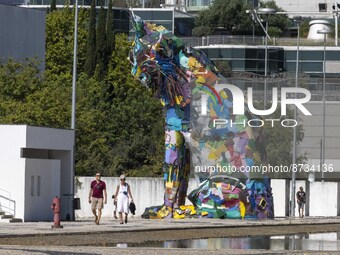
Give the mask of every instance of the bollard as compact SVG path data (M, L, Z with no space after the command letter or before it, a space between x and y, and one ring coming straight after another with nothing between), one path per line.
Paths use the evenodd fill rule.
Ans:
M54 225L50 226L53 228L62 228L64 227L60 225L60 197L59 199L57 195L53 200L53 202L51 206L52 209L54 214Z

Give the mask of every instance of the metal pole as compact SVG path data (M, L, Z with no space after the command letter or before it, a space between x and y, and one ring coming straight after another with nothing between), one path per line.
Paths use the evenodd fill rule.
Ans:
M335 46L338 46L338 12L336 12L335 19Z
M72 88L72 106L71 125L71 129L75 130L76 122L76 83L77 77L76 79L77 73L77 37L78 23L77 25L78 17L78 0L76 0L75 3L76 7L75 8L75 14L74 37L74 43L73 62L73 69Z
M266 109L267 103L267 66L268 50L268 38L266 35L265 40L265 71L264 76L265 74L264 81L264 109ZM266 33L268 33L268 22L269 14L267 14L266 17Z
M326 98L325 92L326 92L325 88L325 84L326 66L326 36L327 34L325 32L324 37L324 50L323 69L323 126L322 124L323 129L322 140L322 160L321 171L322 183L324 180L324 175L323 168L325 161L325 149L326 145L325 138L325 121L326 123L325 116L325 96Z
M336 1L334 6L335 8L335 17L334 15L335 21L335 46L338 46L338 4Z
M296 179L296 175L295 171L292 171L292 179L291 198L291 211L290 213L291 217L295 217L295 199ZM300 25L298 20L298 27L297 34L298 32L297 39L297 45L296 64L295 87L297 88L298 87L298 83L299 63L299 55L300 35L299 36L300 29ZM294 126L293 131L293 146L292 165L296 164L296 147L297 133L296 126ZM297 117L297 108L295 105L294 110L294 118L296 121ZM295 97L296 99L297 95L295 92Z
M252 0L252 37L253 43L254 45L255 30L255 19L254 15L257 15L254 13L255 5L255 0Z
M77 70L77 44L78 16L78 0L75 1L75 6L74 37L74 44L73 63L73 67L72 88L72 105L71 124L71 128L74 132L74 136L72 156L72 161L71 180L71 184L70 184L72 194L74 194L74 187L75 165L75 143L76 115L76 92ZM73 205L72 208L72 218L74 221L74 214ZM69 200L67 201L68 205L69 207Z

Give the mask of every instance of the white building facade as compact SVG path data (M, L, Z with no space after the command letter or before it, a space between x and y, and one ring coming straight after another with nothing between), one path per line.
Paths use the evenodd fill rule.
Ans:
M24 125L0 125L0 161L1 163L0 172L0 210L24 221L52 221L53 217L53 213L51 207L52 201L57 195L61 200L61 218L65 219L68 213L72 220L72 200L63 194L73 194L74 177L73 162L74 132L71 130L66 130L49 128L35 127Z

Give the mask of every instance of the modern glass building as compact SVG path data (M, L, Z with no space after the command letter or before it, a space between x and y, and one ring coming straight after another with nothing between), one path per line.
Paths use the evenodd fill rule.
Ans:
M29 4L32 5L50 5L52 1L53 0L28 0ZM78 0L78 4L81 5L91 5L92 0ZM64 4L68 1L62 0L56 0L56 4L59 5L66 5ZM70 5L73 5L75 2L75 0L70 0ZM108 0L104 0L104 5L106 5L108 4ZM101 0L97 0L97 5L100 5Z
M209 7L213 2L215 0L188 0L187 3L187 7L188 11L191 11L196 12Z

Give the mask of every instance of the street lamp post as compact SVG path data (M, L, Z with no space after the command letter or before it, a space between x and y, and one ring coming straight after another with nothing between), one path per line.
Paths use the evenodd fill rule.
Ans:
M302 18L301 17L297 17L294 19L297 25L297 44L296 65L295 85L296 89L298 87L298 83L299 63L299 57L300 37L300 26ZM292 175L291 196L291 211L290 213L291 217L295 217L295 199L296 179L296 175L295 171L292 171ZM297 133L296 126L294 126L293 131L293 146L292 165L296 164L296 147ZM294 110L294 118L296 121L297 117L297 108L295 105ZM297 94L295 94L295 99L297 96Z
M276 12L276 10L272 8L260 8L257 13L260 14L265 14L266 16L266 24L265 31L266 35L265 40L265 60L264 85L264 109L266 109L267 103L267 71L268 53L268 24L269 14L275 14Z
M75 164L75 140L76 118L76 92L77 70L77 40L78 34L77 36L78 28L78 0L75 1L75 5L74 36L74 46L73 61L72 92L72 105L71 124L71 128L74 132L73 150L72 161L71 185L72 194L74 194L74 186ZM72 206L72 217L74 220L74 211ZM67 206L69 206L69 198L67 201Z
M340 8L340 4L336 2L335 2L333 6L332 7L334 11L333 10L335 22L335 46L338 46L338 13Z
M322 177L322 181L324 181L324 175L323 168L325 161L325 149L326 145L325 140L325 122L326 124L325 115L325 100L326 94L325 96L326 91L325 86L326 64L326 36L331 33L331 30L326 29L322 29L317 31L318 34L323 34L324 36L323 65L323 90L322 94L323 112L322 132L322 143L321 160L321 164L320 169Z
M77 25L78 17L78 0L76 0L75 3L75 11L74 38L73 66L72 86L72 106L71 125L71 129L75 130L76 120L76 86L77 66L77 37L78 23Z

